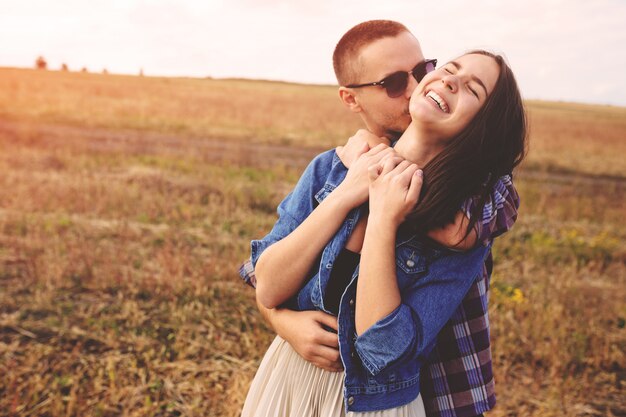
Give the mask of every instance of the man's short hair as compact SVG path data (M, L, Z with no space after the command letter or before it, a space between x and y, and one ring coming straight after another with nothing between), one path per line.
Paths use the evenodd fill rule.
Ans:
M358 66L357 59L362 48L378 40L388 37L394 37L404 32L410 32L403 24L389 20L371 20L358 24L345 33L336 46L333 55L333 65L336 77L339 85L347 85L356 82L358 77Z

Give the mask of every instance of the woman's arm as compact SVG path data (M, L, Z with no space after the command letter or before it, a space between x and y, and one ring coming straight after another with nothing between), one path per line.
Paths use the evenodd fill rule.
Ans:
M482 272L485 257L490 247L480 245L467 252L449 254L432 260L418 279L410 279L401 293L397 283L397 277L396 232L399 225L418 200L422 179L417 168L405 162L392 169L384 165L381 173L373 172L370 188L370 214L361 259L359 277L356 288L355 329L357 336L354 346L366 369L374 376L397 361L406 360L424 362L431 346L442 326L447 322L458 306L472 283Z
M393 152L390 147L380 145L361 155L351 166L344 181L325 199L287 236L271 245L261 254L255 267L257 280L257 297L260 303L268 308L273 308L283 303L300 289L318 255L339 228L350 211L367 200L368 192L368 168Z
M291 234L267 248L260 257L256 266L257 284L257 300L267 308L274 308L280 305L300 289L318 255L330 239L336 232L351 209L355 206L339 192L332 192Z
M395 244L397 228L418 201L422 183L422 172L416 165L404 160L396 166L394 161L388 160L379 173L377 169L370 170L370 212L362 250L356 296L355 322L357 334L361 334L381 319L393 312L401 303L401 297L397 282L395 256Z

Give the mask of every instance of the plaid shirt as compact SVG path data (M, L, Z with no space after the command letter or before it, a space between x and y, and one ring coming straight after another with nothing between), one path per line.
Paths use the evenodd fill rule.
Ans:
M470 288L461 304L440 332L433 350L429 358L429 363L422 371L420 390L428 416L451 417L474 417L493 408L496 401L493 377L488 314L488 296L489 282L492 266L491 253L486 260L482 276ZM475 225L479 242L486 243L509 230L516 221L519 197L509 175L500 178L482 212L482 217ZM239 274L248 285L256 288L256 279L252 262L249 258L239 267ZM477 199L467 199L462 208L467 215L477 203Z

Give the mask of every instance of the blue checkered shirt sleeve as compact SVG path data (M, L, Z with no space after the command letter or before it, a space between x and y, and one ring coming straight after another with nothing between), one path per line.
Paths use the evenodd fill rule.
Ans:
M485 263L482 276L471 286L461 304L440 332L428 363L424 368L421 375L421 392L427 415L437 417L474 417L492 409L496 402L495 389L493 376L488 309L489 284L492 265L491 253ZM482 217L475 222L479 242L487 242L511 229L517 218L517 211L520 203L518 194L513 183L509 175L499 178L482 211ZM465 213L469 214L479 199L469 199L463 206Z
M239 268L239 274L245 284L249 285L254 288L256 288L256 279L254 267L251 259L249 258L243 262Z

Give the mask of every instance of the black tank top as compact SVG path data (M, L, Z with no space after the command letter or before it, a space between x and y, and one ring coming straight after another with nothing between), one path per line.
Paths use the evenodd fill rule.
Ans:
M328 311L338 315L341 297L345 289L349 283L360 260L360 254L356 253L344 248L337 257L334 263L326 290L324 301L324 305Z

